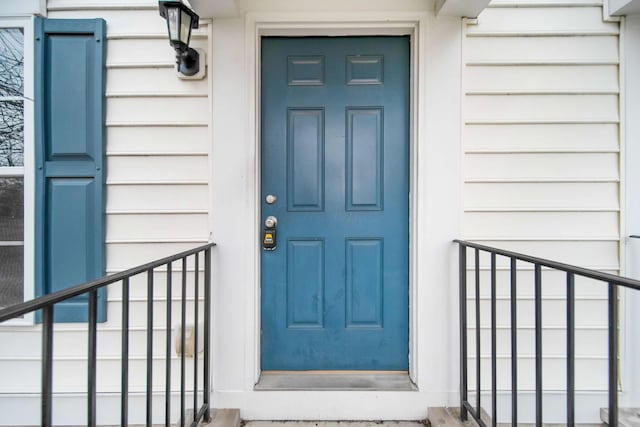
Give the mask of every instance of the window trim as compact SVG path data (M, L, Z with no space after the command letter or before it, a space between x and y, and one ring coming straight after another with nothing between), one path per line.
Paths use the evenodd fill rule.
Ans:
M23 28L24 42L23 46L24 54L24 92L23 96L24 106L24 165L22 169L24 180L24 239L23 290L23 299L27 301L34 298L35 294L34 264L35 256L34 248L35 244L35 187L34 130L35 126L34 117L34 24L34 17L0 17L0 28ZM29 313L22 318L11 320L3 323L2 326L14 326L19 325L30 326L34 324L35 319L33 313ZM0 176L16 176L17 168L12 168L11 172L4 168L0 168Z

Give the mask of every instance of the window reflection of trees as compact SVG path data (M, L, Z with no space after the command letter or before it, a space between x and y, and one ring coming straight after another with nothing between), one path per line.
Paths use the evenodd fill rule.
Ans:
M23 177L0 177L0 241L4 242L17 241L23 241L24 218L23 207L24 194L23 189Z
M23 49L24 37L22 29L12 28L1 28L0 33L0 167L23 166L24 128L23 102L24 84L24 60Z
M24 297L23 271L24 257L24 184L21 167L24 163L24 55L23 50L24 36L22 28L0 28L0 230L0 308L23 301Z

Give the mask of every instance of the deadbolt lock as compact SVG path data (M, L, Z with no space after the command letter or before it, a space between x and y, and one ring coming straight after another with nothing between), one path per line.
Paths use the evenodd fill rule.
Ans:
M270 216L265 219L262 242L263 242L263 250L267 250L272 251L276 249L277 239L277 218L274 216Z

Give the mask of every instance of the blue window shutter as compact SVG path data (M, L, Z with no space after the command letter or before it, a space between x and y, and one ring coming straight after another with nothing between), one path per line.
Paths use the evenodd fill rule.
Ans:
M35 208L36 294L40 296L102 277L105 273L105 200L104 195L105 63L106 25L103 19L72 20L35 18L35 139L36 183ZM87 321L87 294L55 306L55 322ZM99 321L106 321L106 290L99 291L98 310Z

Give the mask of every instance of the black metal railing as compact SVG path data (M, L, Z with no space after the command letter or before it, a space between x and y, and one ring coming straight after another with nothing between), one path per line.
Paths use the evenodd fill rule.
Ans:
M56 304L84 294L88 297L88 318L87 425L94 427L96 423L97 318L98 290L120 281L122 289L122 307L121 388L120 392L121 408L120 422L122 426L128 426L129 400L129 332L130 278L147 273L146 368L146 426L153 426L153 313L155 281L154 274L163 266L166 277L166 354L165 405L164 410L166 427L171 424L172 302L172 286L173 262L181 262L180 406L180 425L184 427L187 422L193 427L201 421L210 422L210 336L211 314L211 250L215 243L205 245L92 281L5 308L0 311L0 323L42 309L41 425L47 427L52 426L53 380L54 314ZM187 260L193 260L194 317L193 384L192 390L186 390L186 362L187 264ZM198 362L199 278L202 273L204 279L203 348L203 359L202 388L199 389ZM193 394L193 416L186 420L187 408L186 396L189 392ZM204 268L201 273L200 257L204 260Z
M517 300L517 265L519 261L533 266L534 284L535 386L535 414L536 426L542 426L543 421L542 332L542 268L550 269L566 273L566 406L566 422L568 426L575 426L575 278L580 277L596 280L608 289L608 425L618 426L618 375L619 371L618 318L618 295L620 287L640 291L640 281L540 258L460 240L454 240L459 246L460 317L461 385L460 417L465 422L468 418L468 413L481 427L486 427L488 423L495 427L497 423L497 337L496 329L497 295L496 258L500 256L509 259L511 368L511 425L518 425L518 360L517 339L518 333L516 304ZM483 417L481 404L480 327L480 253L490 254L491 344L491 408L490 421ZM467 252L469 248L473 250L474 261L473 273L475 285L475 384L476 403L475 407L468 401L467 286Z

